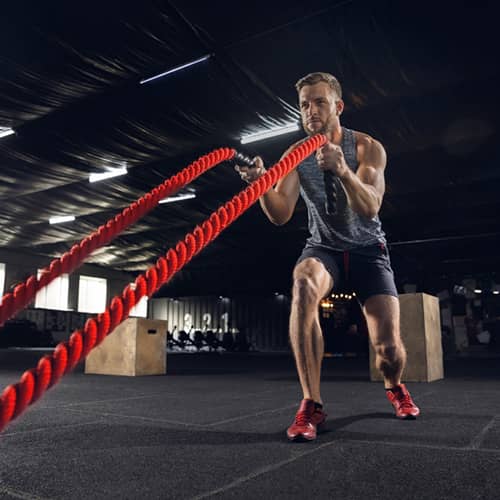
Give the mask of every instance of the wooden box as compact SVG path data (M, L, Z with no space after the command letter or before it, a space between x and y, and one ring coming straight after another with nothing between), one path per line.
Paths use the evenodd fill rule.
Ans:
M124 375L129 376L166 374L166 342L167 322L163 320L154 320L142 318L128 318L106 337L102 343L91 351L85 360L85 373L92 374Z
M410 294L400 294L400 300L401 336L407 351L407 363L402 375L402 382L429 382L443 378L443 361L439 302L437 297L422 293L412 293ZM383 380L381 373L375 366L375 354L373 348L370 344L370 372L371 380L376 381Z

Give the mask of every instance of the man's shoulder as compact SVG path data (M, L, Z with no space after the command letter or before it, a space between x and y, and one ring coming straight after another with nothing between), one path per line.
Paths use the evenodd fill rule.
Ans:
M359 154L363 154L369 151L375 152L376 151L383 152L384 148L381 142L368 134L363 132L352 130L353 133L356 140L356 146Z
M288 149L291 150L293 150L298 147L305 142L311 137L308 136L306 136L292 144Z
M297 141L288 147L286 151L283 154L281 158L282 158L289 154L303 143L309 138L307 137L305 137Z
M357 144L363 146L367 147L365 146L377 145L382 146L381 142L374 138L368 134L367 133L355 130L352 130L353 133Z
M369 158L371 162L375 158L379 162L385 166L386 160L386 154L385 149L380 141L377 140L368 134L357 131L353 131L356 138L357 159L360 164Z

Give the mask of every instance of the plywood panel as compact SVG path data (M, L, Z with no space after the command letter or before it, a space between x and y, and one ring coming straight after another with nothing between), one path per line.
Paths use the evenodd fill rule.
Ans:
M428 382L444 378L443 365L439 303L438 298L425 293L400 294L401 320L401 336L407 351L407 363L402 377L403 381L424 381ZM370 344L370 371L371 379L375 381L383 380L382 376L375 366L375 352Z
M102 343L91 351L85 360L85 373L133 376L166 374L166 338L167 322L163 320L151 320L143 318L129 318L115 329Z

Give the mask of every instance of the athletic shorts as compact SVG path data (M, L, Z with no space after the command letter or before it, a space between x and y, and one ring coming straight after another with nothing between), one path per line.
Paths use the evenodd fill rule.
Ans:
M381 243L374 245L358 248L347 251L335 251L321 247L305 247L296 264L308 258L315 258L323 264L332 277L335 291L355 292L357 298L363 306L368 298L374 295L383 294L398 297L396 285L388 251L385 245Z

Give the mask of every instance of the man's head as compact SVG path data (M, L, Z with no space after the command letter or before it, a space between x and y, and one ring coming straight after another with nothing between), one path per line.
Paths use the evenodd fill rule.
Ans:
M328 73L316 72L307 75L299 80L295 85L298 93L302 121L305 132L309 135L331 132L334 128L339 126L339 117L343 110L344 106L342 99L342 90L339 82L334 76Z

